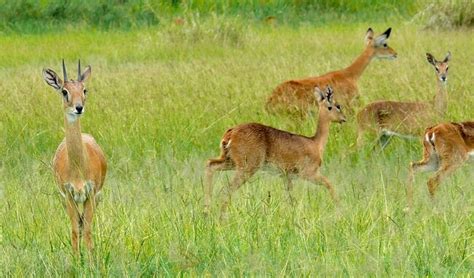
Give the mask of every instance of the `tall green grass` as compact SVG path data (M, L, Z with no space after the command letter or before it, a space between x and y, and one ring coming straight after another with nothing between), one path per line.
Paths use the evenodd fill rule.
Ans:
M0 0L0 33L18 32L25 33L56 32L60 29L82 29L89 28L130 30L138 27L162 25L168 25L173 19L192 16L210 17L215 16L221 16L242 18L247 22L265 22L270 18L279 24L300 25L305 23L324 24L338 20L343 20L347 22L376 21L380 22L389 18L406 18L416 13L418 6L416 2L405 0L396 2L367 0L359 1L346 0L342 1L327 0L321 1L294 0L290 1L276 0L258 1L254 0L234 1L229 0L219 1L205 1L185 0L181 1L115 0L84 1L74 0L70 1L52 0L37 1L25 0L16 1Z
M73 29L63 32L35 35L8 34L0 38L0 201L0 268L3 276L139 276L214 275L441 276L472 276L474 250L473 239L473 173L468 165L441 184L435 204L429 200L426 187L427 174L420 174L416 180L414 209L411 214L403 214L408 162L421 158L421 145L415 141L394 140L384 153L373 152L370 140L361 151L350 147L355 141L355 122L333 126L321 171L334 183L342 204L336 208L323 187L295 180L295 207L287 201L282 181L272 173L259 173L233 197L229 222L218 222L219 194L233 174L224 172L216 177L213 213L208 219L202 216L202 178L206 159L218 155L220 137L227 128L239 123L255 121L307 135L314 132L314 118L298 125L283 117L266 114L263 109L264 100L277 84L287 79L318 75L347 65L361 52L367 24L336 24L321 28L309 26L294 29L288 26L255 28L230 23L223 30L215 26L220 17L207 21L160 28L150 28L129 32ZM104 199L98 208L94 223L95 253L93 263L73 261L69 239L69 223L53 179L50 162L55 149L64 136L61 97L44 83L40 74L43 67L50 67L60 72L60 58L64 58L72 73L77 59L93 65L86 111L81 121L83 131L93 135L106 153L110 169L104 187ZM395 61L373 61L359 82L363 104L379 99L406 100L427 100L433 97L435 89L435 73L424 57L427 50L439 58L450 49L452 53L448 89L450 97L447 120L460 121L474 118L470 59L473 55L471 36L463 32L418 31L417 26L394 24L390 43L400 56ZM387 22L371 26L378 32L385 30Z

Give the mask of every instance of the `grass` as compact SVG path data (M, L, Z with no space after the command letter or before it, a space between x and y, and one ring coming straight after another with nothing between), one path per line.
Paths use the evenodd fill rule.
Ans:
M216 275L441 276L470 276L473 269L473 174L468 165L443 183L434 205L429 199L425 183L428 175L419 175L416 180L414 209L408 216L401 211L405 205L405 186L408 162L422 158L419 142L395 140L383 154L372 152L370 144L358 152L349 146L355 142L355 122L332 127L322 172L333 182L342 200L336 209L323 187L296 180L294 195L298 201L294 207L287 201L282 181L272 173L259 173L234 196L227 224L218 221L219 193L232 174L217 175L213 212L208 220L202 216L202 177L206 159L217 156L220 137L227 128L242 122L255 121L304 134L314 133L314 119L297 126L285 117L267 115L262 109L266 97L276 85L286 79L316 75L348 65L362 50L366 24L289 27L253 27L235 24L221 30L210 23L203 23L201 32L190 24L164 28L145 28L133 32L69 30L65 32L36 35L9 34L0 38L0 119L0 268L4 276L62 276L67 275L134 276ZM94 222L95 255L93 264L73 262L69 240L69 224L49 167L53 153L64 135L60 96L43 83L41 69L48 66L60 72L60 60L64 56L71 73L78 58L93 66L86 112L81 122L83 131L93 134L106 153L110 169L104 189L104 199L98 209ZM460 121L474 118L471 75L472 31L421 31L414 25L394 24L390 44L400 55L396 61L373 61L359 82L363 104L378 99L424 100L433 98L435 89L435 73L424 57L429 50L439 59L449 50L453 53L448 88L450 96L447 120ZM389 26L381 23L372 26L379 33Z
M401 0L396 2L387 0L361 0L357 1L347 0L322 0L318 1L304 0L265 0L261 1L251 0L234 1L228 0L214 1L192 0L151 1L145 0L100 0L92 1L72 0L68 1L56 0L44 0L40 1L24 0L14 1L0 0L0 33L33 33L56 32L70 28L75 29L94 29L107 30L112 29L131 30L148 26L166 26L170 20L198 16L205 18L217 16L234 17L240 17L255 24L266 23L270 18L272 23L296 26L309 23L322 25L334 21L356 22L371 21L383 21L389 18L410 18L423 6L420 1Z

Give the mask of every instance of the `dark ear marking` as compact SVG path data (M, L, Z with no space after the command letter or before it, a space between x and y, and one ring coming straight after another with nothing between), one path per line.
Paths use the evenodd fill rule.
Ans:
M49 69L43 69L43 78L48 85L52 87L56 90L58 90L62 88L63 83L61 80L53 70Z
M390 27L381 35L385 35L386 37L387 40L390 36L391 32L391 27Z
M436 60L432 54L428 53L426 53L426 57L428 62L431 64L435 66L436 62Z
M374 33L372 28L370 26L366 32L365 39L365 43L369 43L372 39L373 41L374 36Z

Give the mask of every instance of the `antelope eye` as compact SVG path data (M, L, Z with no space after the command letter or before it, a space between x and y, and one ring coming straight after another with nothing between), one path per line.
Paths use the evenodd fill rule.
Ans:
M340 105L336 105L336 108L339 110L341 110L341 106Z
M84 89L83 93L85 94L83 95L86 95L88 91L87 89Z
M387 43L385 43L384 42L383 47L387 47Z
M62 93L64 97L66 97L68 93L68 91L64 89L62 89Z
M328 110L332 110L332 106L330 106L329 105Z
M439 68L435 67L436 72L439 72Z
M446 69L446 73L448 71L449 67L447 67Z

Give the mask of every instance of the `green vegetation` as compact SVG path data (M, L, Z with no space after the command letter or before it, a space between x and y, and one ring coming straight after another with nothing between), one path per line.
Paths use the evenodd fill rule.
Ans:
M330 0L315 1L301 0L284 1L280 0L266 0L262 1L252 0L235 1L229 0L218 1L188 0L157 1L139 0L122 1L118 0L108 0L90 1L74 0L70 1L54 0L35 1L29 0L14 1L0 0L0 31L7 32L34 32L55 31L59 29L81 29L89 27L104 29L118 28L125 30L138 27L161 25L166 25L174 18L201 16L203 17L224 16L243 18L247 21L258 22L265 22L268 18L272 18L280 24L299 25L303 23L324 24L330 21L341 20L355 22L368 21L381 21L390 18L406 18L415 14L418 6L416 2L408 0L396 1L361 0L357 1L347 0L338 1Z
M416 180L413 212L403 213L408 162L422 158L419 142L395 139L384 153L372 152L373 141L357 152L352 146L356 138L354 121L332 127L322 172L333 182L341 198L341 205L335 208L326 189L299 180L295 181L295 207L287 201L283 183L274 173L260 172L233 197L228 223L218 222L219 194L233 173L216 175L213 213L208 219L202 216L202 179L206 159L219 155L219 141L226 128L242 122L255 121L304 134L314 133L314 118L299 125L284 117L265 114L263 107L265 99L276 85L286 79L316 75L348 65L362 50L365 31L370 24L379 33L389 26L394 27L389 43L400 55L396 61L372 61L360 83L362 104L379 99L427 100L433 97L435 89L435 73L424 57L427 50L440 59L449 49L453 56L450 64L448 120L459 121L474 118L472 90L472 31L421 31L418 25L387 22L368 23L364 18L354 22L292 26L251 25L238 18L215 14L205 18L190 13L182 25L170 23L133 29L133 31L95 29L90 31L69 27L60 32L24 35L6 32L0 39L0 201L0 267L2 276L102 276L201 275L206 274L249 275L408 276L469 276L474 268L473 219L474 175L468 165L441 184L435 204L430 201L426 187L427 174L420 174ZM72 73L78 58L93 65L86 111L81 123L83 131L93 135L106 153L110 169L104 187L104 197L94 220L95 257L93 266L86 261L74 262L71 252L69 223L53 179L50 162L56 148L64 136L61 97L43 82L41 72L42 67L50 67L60 72L60 58L64 58Z
M474 2L469 0L445 1L441 1L433 1L429 3L414 16L414 20L417 20L423 23L426 28L435 29L450 29L462 27L474 27Z

